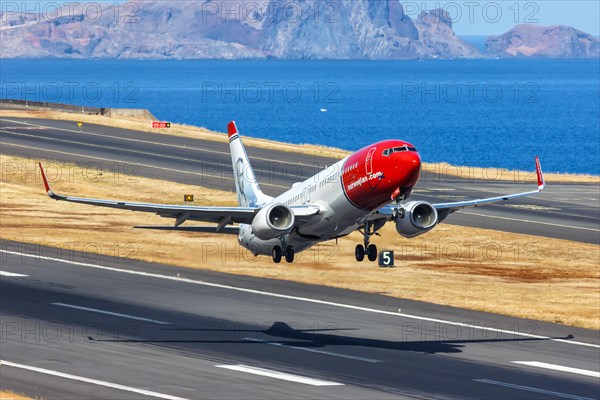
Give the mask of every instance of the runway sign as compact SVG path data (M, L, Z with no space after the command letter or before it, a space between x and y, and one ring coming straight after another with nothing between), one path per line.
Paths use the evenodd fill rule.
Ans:
M382 267L394 267L394 251L384 250L379 252L379 266Z
M184 201L187 202L193 202L194 200L194 196L190 194L186 194L185 196L184 194Z

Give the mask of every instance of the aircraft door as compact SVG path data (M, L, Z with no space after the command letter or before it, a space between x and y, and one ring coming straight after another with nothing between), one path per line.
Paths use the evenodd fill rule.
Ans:
M365 160L365 170L367 175L369 175L373 173L373 156L376 150L376 147L372 147L369 151Z

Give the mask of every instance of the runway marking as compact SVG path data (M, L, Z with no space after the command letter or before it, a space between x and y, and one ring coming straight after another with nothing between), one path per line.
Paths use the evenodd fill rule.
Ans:
M344 358L351 359L373 363L380 363L384 361L364 357L348 355L344 354L326 351L308 348L289 345L277 342L273 342L254 338L243 338L243 340L258 342L270 345L283 347L292 349L299 350L333 356Z
M42 137L34 135L14 132L8 131L4 128L0 130L1 132L6 133L17 136L21 136L47 140L52 141L68 143L85 145L86 146L104 149L115 150L119 150L128 152L136 154L148 155L158 157L171 159L184 161L189 162L196 162L219 166L223 166L223 163L217 163L204 161L197 159L192 159L184 157L178 157L137 150L125 149L122 147L109 146L77 141L73 140L62 139L50 137Z
M136 154L146 155L174 160L185 161L191 163L197 163L215 166L218 167L223 167L226 163L217 163L194 158L179 157L143 151L137 150L125 149L122 147L118 147L102 145L71 140L48 137L44 137L28 134L8 131L3 128L0 132L6 133L17 136L31 137L37 139L43 139L51 141L71 143L74 144L78 144L94 148L98 148L112 150L118 150ZM304 176L291 173L289 174L286 173L286 176L294 176L300 179L306 179ZM266 170L258 168L255 168L257 172L265 172L271 173L271 169Z
M217 288L225 289L271 297L305 302L379 314L401 317L418 320L452 325L457 326L491 332L504 333L515 336L544 340L600 349L600 345L591 343L556 338L540 335L508 330L486 326L477 325L415 315L351 305L316 299L300 297L245 288L196 280L185 278L117 268L56 258L0 249L1 253L23 256L29 256L34 257L37 261L41 259L56 262L127 274L168 280Z
M2 127L2 129L11 129L28 130L46 130L49 128L42 126L23 127L14 126L11 126L7 127Z
M97 309L84 307L62 303L49 303L56 306L57 306L85 311L93 312L101 314L109 315L135 320L144 322L148 322L163 325L170 325L170 323L162 321L156 320L140 317L124 314L111 312Z
M495 216L471 212L461 211L461 214L477 216L497 219L513 221L520 222L536 224L551 226L567 228L581 230L585 230L597 232L600 232L600 229L581 227L559 224L528 220L522 219L505 217Z
M253 374L283 380L315 386L341 386L345 384L339 383L306 377L272 370L248 366L240 364L238 365L215 365L215 367Z
M512 361L512 363L553 370L567 372L587 376L593 377L600 378L600 372L570 367L569 367L541 362L533 361Z
M3 119L5 121L38 127L45 129L49 129L58 130L87 135L104 137L114 139L137 142L183 149L190 149L205 152L225 155L229 157L231 153L217 150L212 150L191 146L185 146L166 143L143 140L139 139L116 136L98 133L81 131L29 123L28 122ZM215 140L197 138L190 138L183 136L177 136L183 138L188 139L208 141L224 144L226 143ZM260 157L252 157L252 159L273 162L279 162L279 160ZM155 135L157 134L148 132L122 128L116 128L150 135ZM301 162L298 162L294 165L300 165L310 167L314 167L314 165L305 164ZM26 129L28 128L14 127L0 127L0 128L5 129L15 128L20 129ZM248 146L266 150L271 150L255 146L250 145ZM225 141L225 134L223 134L223 138ZM109 128L115 128L115 127L106 126Z
M144 167L167 171L187 174L205 177L210 176L217 178L233 181L235 179L225 176L221 176L182 170L139 163L137 162L133 163L128 161L98 157L94 156L48 149L46 149L37 147L13 144L12 143L0 142L4 146L10 146L31 149L54 153L81 157L103 161L124 163L125 164L136 165ZM261 186L269 186L278 188L289 189L289 187L274 184L264 183L260 183Z
M170 400L187 400L183 398L156 392L144 389L141 389L123 385L100 380L83 377L64 373L47 369L19 364L4 360L0 360L0 365L23 369L57 377L78 381L111 388L119 390L131 392L147 396Z
M13 273L5 271L0 271L0 276L13 277L28 277L28 275L23 274Z
M562 210L560 208L543 206L530 204L507 204L503 206L519 209L529 210L546 211L558 211Z
M483 383L500 386L516 389L522 390L554 396L558 397L571 399L578 400L595 400L590 398L579 396L558 392L550 391L542 389L519 385L497 381L485 379L473 379L473 381Z

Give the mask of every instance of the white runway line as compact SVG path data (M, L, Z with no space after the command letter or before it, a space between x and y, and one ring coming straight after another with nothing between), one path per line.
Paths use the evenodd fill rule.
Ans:
M0 276L13 277L28 277L28 275L21 274L8 272L6 271L0 271Z
M590 398L573 395L559 392L550 391L542 389L525 386L508 383L497 381L485 379L473 379L473 381L483 383L521 390L533 392L547 395L576 400L595 400Z
M37 128L50 129L75 133L80 136L83 135L88 135L97 136L105 138L144 143L161 146L192 150L201 152L205 152L224 155L230 158L230 153L228 152L209 149L200 147L180 145L160 142L131 138L120 136L114 136L103 133L97 133L89 131L82 131L55 127L12 120L4 119L0 119L9 122L21 124ZM252 157L254 159L271 162L280 162L280 160L272 159L261 157ZM293 164L309 167L314 167L314 164L305 164L301 162L298 162ZM20 127L2 127L2 129L25 129ZM135 131L133 132L143 133L152 135L154 133Z
M78 381L111 388L119 390L131 392L147 396L170 400L187 400L183 398L160 393L144 389L137 388L94 379L73 375L51 370L10 362L11 361L0 360L0 365L23 369L44 374L63 378Z
M185 283L205 286L236 291L272 297L292 300L360 311L385 315L400 317L417 320L451 325L490 332L502 333L514 336L545 340L573 345L595 348L600 350L600 345L598 344L577 341L566 339L559 339L546 336L526 333L491 327L415 315L376 309L310 298L306 298L239 287L202 281L179 277L117 268L88 263L67 260L19 252L0 249L0 253L17 255L23 257L30 256L36 260L45 260L67 264L133 275L155 278Z
M220 368L249 373L251 374L269 377L276 379L284 380L294 382L315 386L341 386L345 384L340 383L311 378L277 371L254 367L238 364L240 365L215 365L215 367Z
M470 215L489 218L504 220L520 222L533 224L537 224L549 226L559 227L571 229L592 231L595 232L600 232L600 229L581 227L552 223L537 221L523 219L506 217L496 216L477 213L465 211L462 211L461 214L466 215Z
M170 323L162 321L156 320L140 317L124 314L91 308L84 307L62 303L49 303L56 306L57 306L86 311L102 314L120 317L144 322L148 322L163 325L170 325Z
M281 343L277 342L272 342L259 339L251 338L244 338L244 340L262 343L270 345L283 347L292 349L299 350L316 353L333 356L344 358L351 359L373 363L380 363L384 361L364 357L348 355L344 354L315 349L303 347L294 346Z
M533 361L512 361L512 363L553 370L572 373L587 376L593 377L600 378L600 372L593 371L576 368L541 362Z

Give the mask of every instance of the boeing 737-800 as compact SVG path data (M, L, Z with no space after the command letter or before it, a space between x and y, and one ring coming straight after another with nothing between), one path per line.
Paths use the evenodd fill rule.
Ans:
M451 213L467 207L475 207L539 193L544 189L544 180L539 161L536 156L537 190L503 196L465 201L433 204L423 201L407 201L420 176L421 157L413 145L401 140L385 140L366 147L330 166L304 182L296 183L289 190L274 198L266 195L260 189L235 123L228 124L228 134L239 207L209 207L142 203L63 196L53 193L40 163L40 169L48 196L56 200L129 210L155 213L161 216L175 219L174 226L149 226L141 228L198 232L237 233L239 243L255 255L270 255L276 264L283 258L288 262L292 262L296 253L303 251L317 243L343 237L357 230L363 233L363 242L355 247L356 261L362 261L366 256L371 262L377 259L377 247L369 242L371 237L389 221L394 221L398 233L409 239L430 231ZM215 223L215 226L181 226L185 221L201 221Z

